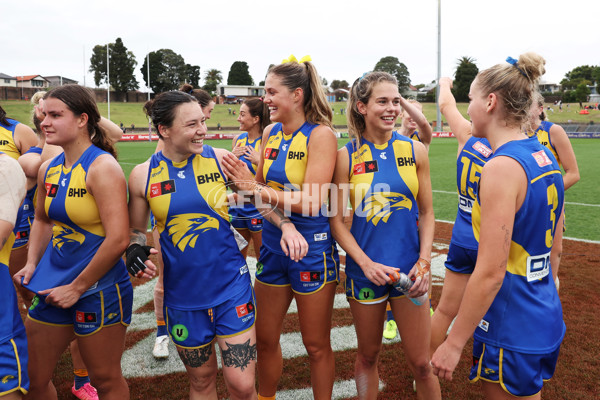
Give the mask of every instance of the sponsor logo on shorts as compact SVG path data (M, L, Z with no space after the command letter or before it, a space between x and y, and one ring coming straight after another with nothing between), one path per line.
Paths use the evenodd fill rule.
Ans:
M482 319L479 324L478 327L483 330L483 331L488 332L489 328L489 322L487 321Z
M551 160L545 152L544 150L540 150L540 151L533 153L532 154L532 155L539 167L544 167L552 164Z
M76 321L79 323L93 323L97 322L97 317L95 312L88 312L76 311Z
M118 314L116 313L109 313L107 317L107 320L111 320L115 318Z
M12 375L4 375L6 376L2 377L1 381L4 385L5 384L10 380L14 379L16 378Z
M484 373L487 375L495 374L495 371L492 369L488 368L484 368Z
M263 264L259 262L257 262L257 266L256 275L260 275L263 271Z
M321 273L319 272L302 271L301 273L300 271L300 280L303 282L317 282L321 280Z
M263 223L263 220L261 219L256 218L252 218L251 220L251 224L254 225L259 225Z
M167 194L176 192L175 184L174 180L168 180L161 182L153 183L150 188L150 197L152 198Z
M173 339L180 342L186 340L189 335L188 329L182 324L178 324L174 325L171 332L172 334Z
M250 314L254 311L254 306L252 302L248 302L250 303L243 304L235 307L238 318L241 318L245 317Z
M240 275L242 275L249 272L249 269L246 263L245 265L240 268Z
M323 232L325 233L315 233L314 236L314 241L324 241L328 239L328 235L327 232Z
M39 303L39 297L36 295L35 295L32 301L32 303L30 307L29 306L29 310L34 310Z
M364 288L360 290L359 295L359 300L374 300L375 296L375 294L373 290L369 288Z

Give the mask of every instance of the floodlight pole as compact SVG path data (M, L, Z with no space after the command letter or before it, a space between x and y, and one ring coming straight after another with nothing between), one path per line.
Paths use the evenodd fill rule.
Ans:
M110 78L109 69L109 46L108 42L106 46L107 48L107 93L108 113L108 119L110 120L110 82L109 76Z
M148 102L150 99L150 76L149 57L149 53L151 52L148 52L147 57L147 94ZM150 116L148 116L149 128L149 141L152 141L152 137L151 120Z
M438 40L437 63L437 83L436 92L437 118L436 131L441 132L442 130L442 126L441 113L439 105L440 88L439 83L441 76L441 0L438 0Z

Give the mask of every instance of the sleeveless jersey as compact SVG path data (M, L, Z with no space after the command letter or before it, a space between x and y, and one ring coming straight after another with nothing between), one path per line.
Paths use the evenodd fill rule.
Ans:
M243 206L230 208L230 213L233 217L256 218L263 219L253 203L244 203ZM244 132L238 136L234 147L240 147L251 146L255 151L259 152L262 138L260 136L252 142L249 141L248 133ZM255 177L256 174L257 165L253 164L243 154L240 158L248 167Z
M0 122L0 152L3 152L13 158L18 159L21 154L14 141L14 132L19 122L10 118L6 118L8 122L8 126Z
M24 201L18 212L17 219L14 230L16 240L25 238L29 231L34 218L35 210L35 195L37 191L37 183L32 188L27 191ZM32 146L25 154L32 153L41 154L42 149L36 146ZM15 244L16 247L19 244Z
M64 166L65 157L63 152L50 162L44 178L46 192L45 211L54 224L52 231L52 237L27 287L31 291L36 292L70 283L87 267L105 238L105 232L96 202L86 185L87 174L91 164L101 155L110 154L91 144L76 162L69 169ZM92 285L81 297L86 297L116 283L129 279L123 260L119 259L111 269L97 282Z
M550 134L550 129L554 124L548 121L541 121L540 125L533 134L530 134L530 136L536 136L539 142L549 150L558 162L558 163L561 168L562 164L561 163L554 145L552 142Z
M417 224L418 216L417 196L419 189L419 184L412 140L394 131L390 140L382 145L376 145L362 138L360 148L356 149L356 139L346 144L349 156L349 165L350 201L354 214L350 231L363 251L374 261L393 267L397 267L407 274L419 257L420 247ZM346 264L346 274L354 279L358 277L366 279L361 269L351 257L347 255Z
M456 244L464 248L475 250L478 248L478 243L473 234L472 221L471 216L473 204L475 203L477 190L482 168L492 155L491 147L487 139L482 138L470 137L457 157L457 173L458 207L457 214L453 228L451 241Z
M194 154L182 162L174 163L160 152L151 156L146 191L146 197L156 221L156 227L159 233L164 265L164 302L166 306L182 309L203 309L213 307L222 303L247 288L250 283L248 268L238 248L229 223L225 180L212 146L204 145L202 154Z
M264 151L263 177L266 184L275 190L284 191L302 191L308 158L308 146L311 134L314 128L318 126L307 121L296 131L288 136L283 133L281 123L275 124L270 133ZM325 251L330 251L334 242L330 231L328 219L326 215L326 204L323 204L317 216L304 216L300 213L286 212L298 231L304 236L309 246L309 254L321 253ZM280 246L281 230L265 219L263 230L263 245L273 252L279 254L284 254Z
M555 350L562 340L566 328L563 320L561 303L552 276L550 261L550 254L557 222L563 206L564 198L564 189L562 177L557 163L549 151L534 138L506 143L494 152L493 157L508 156L520 163L526 173L528 181L527 193L523 203L515 217L506 272L503 283L491 306L475 331L474 337L485 343L515 351L533 354L543 354ZM480 216L479 195L473 211L473 226L475 237L479 240Z
M420 135L419 137L418 131L415 130L414 132L410 134L409 138L415 141L421 142Z
M8 239L0 251L0 300L3 309L0 315L0 343L3 343L16 336L25 330L19 311L17 297L8 266L10 256L14 241L14 234L11 233Z
M261 140L260 136L252 142L249 141L248 132L243 132L245 133L240 134L237 139L234 147L240 147L251 146L256 152L260 151ZM253 164L247 159L245 155L241 155L240 160L246 164L253 175L257 175L256 174L257 165Z

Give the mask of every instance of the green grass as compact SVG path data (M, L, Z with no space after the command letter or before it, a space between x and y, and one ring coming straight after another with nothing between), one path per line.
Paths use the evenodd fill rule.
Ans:
M111 120L117 124L123 123L125 127L130 127L132 123L138 128L148 127L148 120L143 111L143 103L133 103L111 102ZM600 123L600 110L591 110L589 115L578 115L579 108L578 104L571 104L570 111L567 111L565 104L561 113L556 108L554 112L547 112L549 120L556 123L570 123L589 124L589 122ZM223 126L236 130L240 126L237 121L240 105L232 105L222 104L215 106L210 119L207 123L208 128L216 128L219 123ZM30 114L32 107L31 103L27 101L10 100L1 102L0 104L6 111L8 116L33 127ZM340 108L346 108L346 102L330 103L334 111L333 121L334 125L343 126L347 124L345 115L340 114ZM437 112L435 103L423 103L424 113L428 120L434 122L437 118ZM108 117L108 103L97 103L102 116ZM458 103L458 109L466 117L467 103ZM345 131L341 127L339 131ZM232 112L228 113L230 108Z
M572 144L579 164L581 180L566 192L565 199L566 204L567 226L566 237L600 241L600 185L598 185L597 171L600 171L600 141L592 139L571 139ZM455 139L449 138L440 139L434 138L429 153L435 217L439 220L454 221L457 208L456 181L456 156L457 144ZM122 142L117 145L119 153L119 160L127 177L134 166L147 160L155 150L156 142ZM208 140L204 142L212 146L231 150L231 140ZM347 143L348 139L338 139L338 146L341 147Z

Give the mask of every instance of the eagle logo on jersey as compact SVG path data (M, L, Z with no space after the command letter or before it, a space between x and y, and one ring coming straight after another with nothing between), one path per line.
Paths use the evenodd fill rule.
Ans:
M402 209L402 208L410 210L412 209L412 202L403 194L392 192L380 192L371 194L364 202L363 210L366 215L367 221L371 222L376 226L382 220L387 223L388 218L395 209Z
M59 222L55 222L53 229L53 247L60 250L65 243L78 243L80 246L85 240L85 236L81 233L74 230L70 227Z
M194 213L178 214L172 218L171 218L167 225L169 235L172 237L173 244L183 252L187 246L194 248L199 235L211 229L219 229L219 222L217 219L205 214Z

